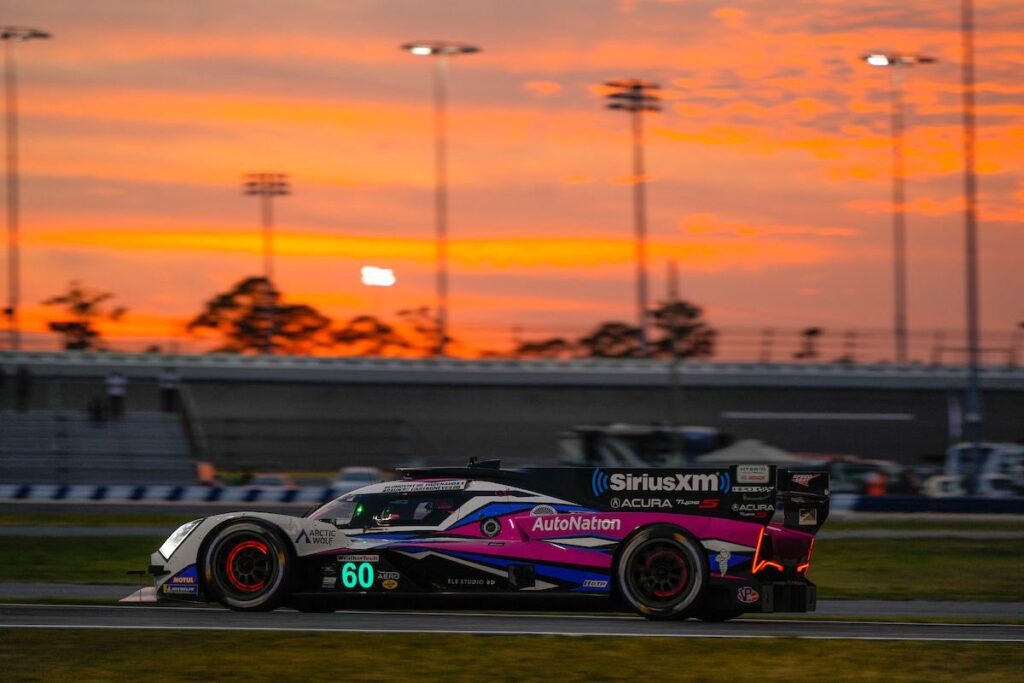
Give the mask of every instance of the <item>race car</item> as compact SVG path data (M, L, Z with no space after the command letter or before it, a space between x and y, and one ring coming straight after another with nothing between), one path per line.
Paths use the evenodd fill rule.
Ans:
M543 468L504 471L493 461L460 468L404 469L399 480L376 483L342 495L302 517L255 512L233 512L190 521L176 530L152 556L148 570L156 584L125 599L216 601L233 610L265 611L288 605L306 611L332 611L350 594L590 595L612 597L648 619L696 618L720 621L748 612L802 612L815 610L816 587L807 577L815 534L828 516L828 474L795 472L768 465L738 465L721 469L643 469Z

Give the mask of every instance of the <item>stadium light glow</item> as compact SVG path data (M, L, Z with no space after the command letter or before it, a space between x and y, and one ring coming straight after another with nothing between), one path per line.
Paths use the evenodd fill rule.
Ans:
M364 266L361 270L361 278L362 284L368 286L391 287L396 283L397 279L392 269L373 266Z

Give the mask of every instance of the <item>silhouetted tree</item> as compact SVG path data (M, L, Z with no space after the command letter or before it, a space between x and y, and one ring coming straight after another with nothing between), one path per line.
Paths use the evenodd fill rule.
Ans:
M578 343L586 356L598 358L635 358L640 357L640 332L639 328L620 322L607 322L601 324L593 333L580 339Z
M203 311L188 323L187 329L192 333L211 331L218 333L224 340L224 344L216 348L214 352L256 353L266 350L296 355L309 354L317 348L329 346L332 342L329 332L331 320L306 304L286 304L281 302L279 291L265 277L248 277L238 282L230 291L216 295L207 302Z
M579 352L577 345L558 337L545 340L521 342L513 353L515 357L527 359L565 359L575 357Z
M676 300L663 303L651 312L655 331L660 332L651 343L653 357L669 358L673 357L684 358L704 358L713 356L717 333L701 319L702 311L700 307L682 300Z
M425 306L420 308L399 310L398 317L411 333L409 348L420 352L426 355L433 355L440 346L441 331L437 319L430 308ZM445 339L446 345L452 344L455 340L449 336Z
M103 319L117 321L126 313L126 307L109 307L108 302L115 296L111 293L88 288L81 285L79 281L73 279L69 284L66 292L43 301L43 305L61 307L69 319L48 322L49 329L62 337L62 344L65 350L97 350L103 348L101 334L95 327L96 322Z
M343 328L333 331L332 338L335 343L349 348L359 355L371 355L375 356L386 355L388 351L396 351L410 349L410 343L390 325L379 320L372 316L362 315L352 318Z

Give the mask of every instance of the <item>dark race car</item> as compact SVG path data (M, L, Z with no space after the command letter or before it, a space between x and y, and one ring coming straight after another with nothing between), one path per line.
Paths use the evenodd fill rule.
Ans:
M815 586L806 578L815 534L828 516L828 476L824 473L797 473L767 465L740 465L722 469L632 469L542 468L508 471L484 464L465 468L433 468L403 471L403 479L369 485L335 499L303 517L251 512L221 514L193 521L178 528L152 557L149 569L157 584L124 600L215 600L234 610L270 610L286 604L313 611L331 611L346 594L459 594L612 595L648 619L695 618L724 620L746 612L803 612L815 609Z

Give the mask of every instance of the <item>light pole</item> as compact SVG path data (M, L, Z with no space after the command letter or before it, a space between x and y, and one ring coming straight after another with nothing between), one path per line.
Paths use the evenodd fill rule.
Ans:
M975 166L975 140L974 47L973 41L974 23L972 0L961 0L962 68L962 106L964 159L965 249L965 292L968 362L965 421L974 461L979 461L982 435L983 411L980 392L979 301L977 232L977 184Z
M274 301L276 290L273 283L273 257L274 253L273 240L273 208L272 201L274 196L284 196L290 194L290 186L287 174L261 172L245 174L243 181L243 195L259 196L261 205L263 248L263 274L267 284L267 301L265 305L267 320L266 346L263 353L273 353L273 338L276 320Z
M19 209L18 143L16 52L17 43L35 39L49 39L51 35L37 29L7 26L0 29L0 37L5 43L6 135L6 171L7 191L6 195L8 283L8 301L4 312L8 319L11 350L20 350L20 327L18 318L20 298Z
M647 302L648 298L646 252L646 208L644 158L643 115L644 111L659 111L658 96L651 91L659 89L660 85L638 79L631 79L622 81L611 81L604 84L616 90L606 96L610 101L607 105L608 109L624 110L632 115L633 178L635 238L637 326L639 330L640 356L646 356L648 348L647 331Z
M902 364L908 362L907 325L907 266L906 245L904 135L904 112L901 69L919 64L935 63L935 58L918 55L874 53L862 57L870 66L887 67L890 77L891 122L892 139L892 201L894 280L894 328L895 362Z
M444 356L448 339L448 270L447 147L446 115L447 93L447 62L449 57L479 52L480 48L472 45L437 41L426 41L403 44L400 48L418 56L435 56L434 97L435 123L435 212L436 252L436 284L438 340L436 351L436 356Z

